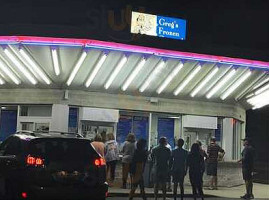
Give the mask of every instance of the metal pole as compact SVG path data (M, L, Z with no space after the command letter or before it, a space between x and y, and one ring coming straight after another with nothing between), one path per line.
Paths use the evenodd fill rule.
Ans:
M149 122L148 137L148 151L150 149L151 143L151 133L152 119L152 113L149 113Z

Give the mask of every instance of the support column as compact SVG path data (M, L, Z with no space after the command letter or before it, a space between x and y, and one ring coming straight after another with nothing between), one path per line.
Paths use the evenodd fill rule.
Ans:
M229 161L233 160L233 156L232 158L233 152L233 118L224 118L223 121L223 139L222 143L223 145L222 147L225 151L225 161Z
M148 137L148 149L150 149L152 143L151 142L151 137L152 137L151 133L152 119L152 113L149 113L149 122Z
M21 107L19 104L17 107L17 124L16 131L22 130L21 129L21 125L19 120L18 120L20 117ZM0 114L1 114L1 113L0 112Z
M63 132L68 132L68 124L69 110L69 106L67 105L57 104L53 104L52 109L52 116L50 125L49 129L50 131Z

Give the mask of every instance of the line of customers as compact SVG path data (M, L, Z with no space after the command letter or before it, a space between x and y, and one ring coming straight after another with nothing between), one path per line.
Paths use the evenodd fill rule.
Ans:
M154 191L155 199L157 199L159 187L161 187L163 194L163 199L166 199L166 183L170 181L170 177L172 176L174 185L173 192L174 197L176 200L178 184L180 187L180 196L182 200L184 196L184 178L188 170L194 199L199 197L204 200L203 193L203 174L205 170L205 159L208 159L207 174L211 176L210 189L217 189L217 165L218 153L221 152L224 154L224 150L219 147L216 143L216 141L213 137L206 153L201 147L201 143L199 141L193 144L190 152L183 149L184 141L182 138L177 141L177 148L172 151L167 147L167 140L165 137L161 137L159 141L159 145L151 150L150 157L153 163L152 174L154 185ZM126 140L123 145L122 152L122 188L126 188L127 179L129 173L131 180L131 189L129 199L133 199L134 193L138 185L140 186L142 198L146 200L143 178L144 167L148 157L148 151L146 150L147 140L141 139L136 142L135 135L131 133L126 138ZM103 145L101 136L97 134L92 144L100 155L104 156L107 164L107 176L110 171L109 183L112 184L115 178L115 174L116 164L119 159L119 153L120 151L117 143L112 133L107 135L107 141Z

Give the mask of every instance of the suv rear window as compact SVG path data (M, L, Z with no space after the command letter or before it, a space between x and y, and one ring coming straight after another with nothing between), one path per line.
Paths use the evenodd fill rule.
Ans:
M89 160L92 156L96 154L88 140L77 139L57 138L40 138L38 139L32 140L29 147L29 152L31 155L38 156L48 159L51 161L70 160Z

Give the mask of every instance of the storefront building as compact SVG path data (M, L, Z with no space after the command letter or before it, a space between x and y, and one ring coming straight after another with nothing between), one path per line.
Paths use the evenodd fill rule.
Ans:
M0 100L2 105L1 116L2 123L1 130L2 138L6 137L5 115L12 118L7 125L10 129L9 134L15 131L14 122L17 130L71 132L83 134L86 138L92 138L99 132L104 138L106 133L113 132L119 144L123 143L128 133L134 132L137 138L147 138L149 147L157 145L158 138L165 135L173 148L177 138L184 138L186 142L185 148L190 149L191 144L198 140L202 141L205 150L211 137L216 137L217 141L226 151L226 161L239 159L242 146L240 140L245 134L245 122L246 118L245 109L247 95L264 90L266 86L268 62L264 62L188 53L184 52L164 50L92 40L84 40L14 36L12 37L0 37L2 45L0 65L2 85ZM54 54L56 50L56 60ZM8 124L13 122L13 126Z
M169 16L167 12L142 15L133 13L146 13L146 8L120 4L121 9L109 3L100 2L90 6L86 3L78 0L76 4L66 4L60 16L51 4L51 15L44 19L41 14L43 7L38 5L30 5L34 13L15 9L22 19L1 21L0 40L0 140L19 130L79 133L91 139L99 132L105 140L105 135L110 132L114 133L118 142L122 144L128 133L133 132L137 138L147 138L149 148L157 145L159 137L166 136L170 144L173 148L177 139L181 138L185 139L185 148L189 149L196 140L200 140L205 150L212 136L226 150L225 161L231 161L239 159L242 146L240 139L245 136L246 118L246 109L256 109L269 104L269 63L263 51L235 49L229 53L214 46L209 39L213 34L203 38L202 30L194 27L198 19L189 15L186 9L181 16ZM90 22L84 24L72 23L76 18ZM1 13L6 16L11 15L3 8ZM256 37L255 45L264 44ZM66 8L72 8L78 11L70 12ZM136 26L131 26L134 20ZM178 27L185 27L184 31ZM57 23L52 20L58 19Z

